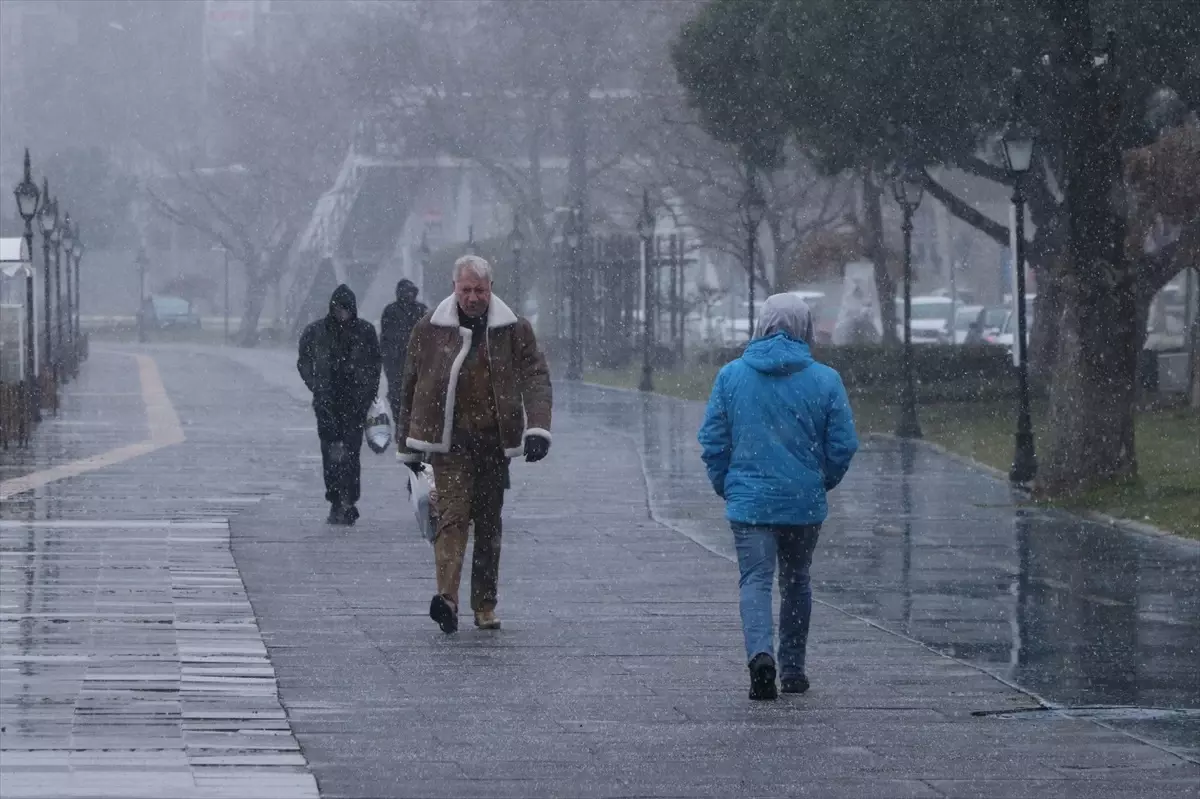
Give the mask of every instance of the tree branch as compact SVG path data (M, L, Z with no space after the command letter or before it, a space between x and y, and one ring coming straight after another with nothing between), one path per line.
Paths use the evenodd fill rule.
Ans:
M1009 245L1009 231L1007 226L996 222L951 192L926 172L922 170L923 185L928 193L944 205L951 214L1004 246Z

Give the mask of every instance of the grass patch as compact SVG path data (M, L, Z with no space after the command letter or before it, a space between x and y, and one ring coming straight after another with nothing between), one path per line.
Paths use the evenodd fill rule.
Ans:
M1120 518L1142 521L1185 536L1200 539L1200 415L1188 409L1174 408L1138 412L1135 422L1139 467L1139 480L1093 490L1055 504L1068 509L1096 511ZM925 439L1006 473L1012 462L1016 424L1015 401L921 403L918 412ZM850 399L860 434L892 434L896 428L899 395L857 394ZM696 366L686 370L655 373L656 392L681 399L707 401L718 366ZM620 388L637 388L640 372L635 369L588 372L588 381ZM1035 405L1033 413L1036 450L1042 454L1048 445L1047 413L1044 406Z

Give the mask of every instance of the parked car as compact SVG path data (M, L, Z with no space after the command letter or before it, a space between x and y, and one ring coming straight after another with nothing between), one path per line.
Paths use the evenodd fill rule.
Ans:
M982 340L981 324L980 319L985 307L978 305L960 305L956 310L954 333L954 343L960 345Z
M977 298L974 291L966 289L959 289L953 294L949 288L941 288L931 292L930 296L937 297L950 298L955 297L960 305L970 305L977 304Z
M914 344L947 344L953 342L952 329L952 316L954 304L950 298L925 295L912 298L912 340ZM904 303L899 297L896 301L896 325L897 337L902 340L904 335Z
M153 295L145 310L147 314L147 321L150 326L159 329L200 329L202 325L200 316L194 312L191 302L178 297L158 295Z
M1011 353L1014 347L1016 331L1018 320L1015 314L1009 310L999 332L987 342L1004 347ZM1026 311L1025 344L1029 347L1030 336L1033 326L1033 311L1030 303Z
M999 334L1011 309L1001 306L990 306L984 308L980 313L979 318L980 336L985 342Z

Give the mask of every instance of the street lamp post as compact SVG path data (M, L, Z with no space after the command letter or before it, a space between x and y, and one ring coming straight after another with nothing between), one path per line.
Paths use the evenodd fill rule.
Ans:
M148 260L144 247L139 247L136 259L139 283L139 305L137 315L138 339L140 343L146 343L146 303L145 288Z
M749 171L747 179L747 188L741 202L742 220L745 227L747 255L748 285L748 340L753 338L755 321L755 299L756 277L755 255L758 230L764 218L766 209L765 202L756 182L753 171Z
M52 264L50 255L59 223L57 200L51 199L48 188L48 180L44 177L42 193L44 200L38 218L43 244L43 267L44 279L43 302L43 335L45 340L40 359L44 367L51 363L51 308Z
M655 217L650 207L648 191L644 190L642 210L637 220L637 233L641 242L643 278L643 339L642 343L643 355L642 371L639 389L645 392L653 392L654 313L655 287L652 248L655 229Z
M924 187L916 168L909 166L893 177L893 194L903 212L902 226L904 251L903 291L904 318L903 365L905 376L905 384L897 436L903 438L922 438L922 433L918 418L912 342L912 246L913 216L923 197Z
M54 273L53 290L55 298L61 297L61 256L64 226L63 221L59 214L60 207L56 196L53 200L55 216L59 219L51 236L51 242L54 254ZM61 356L61 338L57 336L53 346L48 343L47 350L55 391L59 381ZM59 328L59 324L52 325L49 311L55 309L62 310L59 302L56 298L51 307L51 298L46 296L46 305L48 310L46 326L48 337L54 329ZM50 280L47 279L47 291L50 291ZM59 317L55 316L57 322Z
M419 246L417 252L418 260L421 271L420 276L419 285L424 285L424 279L428 272L431 256L431 250L428 241L428 231L424 228Z
M55 289L56 351L58 355L59 374L68 374L71 367L65 323L66 319L63 306L64 286L60 252L56 247L55 274ZM61 250L66 252L67 259L67 277L65 286L69 311L70 275L70 262L74 242L72 225L69 212L65 212L60 238Z
M582 211L578 205L571 207L565 234L565 242L569 252L570 273L568 287L571 309L569 323L569 358L566 376L567 380L578 381L582 379L582 346L580 320L580 253L582 234Z
M75 349L74 361L76 375L83 356L81 321L81 278L80 265L84 249L78 224L76 224L75 231L73 252L74 262L74 278L73 327L72 339Z
M1020 95L1014 97L1014 119L1003 136L1003 147L1008 171L1013 180L1012 202L1015 208L1015 241L1014 264L1017 281L1017 330L1015 344L1018 362L1019 394L1019 409L1013 462L1010 472L1010 482L1022 485L1030 483L1038 473L1031 419L1026 340L1026 303L1024 209L1025 200L1023 188L1024 179L1031 166L1035 143L1034 133L1025 123L1020 114Z
M508 238L513 260L513 299L518 316L523 312L522 264L521 262L524 244L524 235L521 230L518 216L514 212L513 219L513 226Z
M41 193L32 178L29 149L25 149L23 179L14 189L19 214L24 222L24 236L29 263L26 272L26 315L25 324L26 342L24 372L24 397L26 404L26 413L22 415L22 439L25 439L25 420L31 416L36 418L38 414L38 399L36 391L34 348L35 328L34 324L33 241L32 221L39 211L39 200L46 195Z
M230 292L229 250L222 245L223 259L223 335L225 345L229 345L230 341L230 317L231 313Z

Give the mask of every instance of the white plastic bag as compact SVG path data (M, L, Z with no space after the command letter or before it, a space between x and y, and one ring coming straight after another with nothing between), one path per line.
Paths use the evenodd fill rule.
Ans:
M391 422L387 408L382 399L376 398L371 406L366 423L365 435L368 446L375 454L381 454L386 450L392 437L392 431Z
M437 539L437 529L436 492L432 467L427 464L422 474L417 474L406 468L408 475L408 487L410 495L410 499L416 517L418 529L425 540L432 544Z

